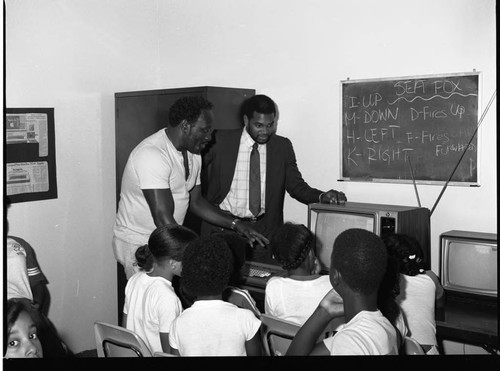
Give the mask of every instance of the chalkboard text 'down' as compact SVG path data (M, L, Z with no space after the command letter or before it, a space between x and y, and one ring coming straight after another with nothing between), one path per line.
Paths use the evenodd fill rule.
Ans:
M341 176L342 180L412 182L412 170L415 181L423 183L442 183L447 181L464 151L467 151L449 184L478 184L478 159L477 136L470 142L478 121L478 96L479 72L470 74L459 74L361 80L347 80L341 82L342 100L342 153Z

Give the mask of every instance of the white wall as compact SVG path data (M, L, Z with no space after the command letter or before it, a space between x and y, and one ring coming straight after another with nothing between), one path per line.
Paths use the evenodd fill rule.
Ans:
M280 109L279 133L291 138L303 176L313 187L342 189L352 201L417 205L413 185L339 182L339 82L348 78L355 79L482 71L482 110L496 88L495 2L491 0L389 0L369 1L235 0L6 0L6 107L55 107L57 169L59 196L53 200L14 204L9 212L11 232L28 240L36 250L43 270L49 278L53 301L50 316L74 351L94 348L92 322L97 319L116 322L116 266L110 244L115 211L114 92L205 85L252 88L275 99ZM497 227L496 100L481 125L481 188L449 186L432 216L432 269L438 271L438 237L442 232L452 229L496 232ZM288 220L306 223L306 206L286 197L285 214ZM422 205L431 209L441 190L441 186L418 185Z
M138 1L8 0L6 4L6 107L55 107L55 123L58 199L14 204L9 211L10 232L28 240L37 252L39 262L50 283L52 304L49 315L70 347L76 352L94 348L93 322L97 319L117 323L116 265L111 248L112 228L115 212L115 178L114 93L119 91L158 88L158 77L155 71L158 65L158 22L155 2Z

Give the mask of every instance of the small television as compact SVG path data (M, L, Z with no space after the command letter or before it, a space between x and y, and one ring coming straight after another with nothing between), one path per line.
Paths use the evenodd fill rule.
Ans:
M498 277L497 274L497 233L491 233L475 232L469 231L451 230L440 235L440 278L441 284L447 294L457 295L486 301L497 298Z
M339 234L345 230L353 228L359 228L371 231L382 238L393 233L402 233L415 238L419 243L422 249L426 269L430 269L430 212L428 208L407 206L352 202L348 201L342 205L315 203L308 205L308 227L315 235L315 251L324 273L328 272L330 267L330 259L334 241Z

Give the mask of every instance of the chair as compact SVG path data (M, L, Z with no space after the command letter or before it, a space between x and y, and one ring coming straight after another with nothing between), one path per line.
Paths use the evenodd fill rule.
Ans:
M143 340L134 332L123 327L118 326L103 322L96 321L94 325L95 338L98 357L152 357L153 355Z
M263 313L260 317L262 324L260 331L262 342L267 356L284 356L294 337L300 328L298 324L271 316Z
M153 355L153 357L177 357L177 355L171 354L172 353L160 352L154 352Z
M239 307L251 310L257 318L260 318L261 314L260 310L258 308L254 299L251 295L247 290L232 286L228 286L223 292L222 299L227 302L231 303Z
M408 336L404 336L403 349L403 354L406 355L424 355L426 354L421 345L414 339Z

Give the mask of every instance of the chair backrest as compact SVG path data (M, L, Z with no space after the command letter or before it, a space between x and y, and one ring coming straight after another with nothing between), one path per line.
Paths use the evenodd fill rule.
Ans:
M248 290L238 288L233 286L229 286L223 291L222 298L224 301L229 302L239 307L251 310L257 318L260 318L261 314L260 310L258 308L254 299L251 295Z
M260 317L262 324L260 331L262 342L267 356L284 356L294 337L300 328L298 324L271 316L263 313Z
M414 339L408 336L404 336L403 350L403 354L408 355L424 355L426 354L421 345Z
M103 322L96 321L94 325L95 338L98 357L152 357L152 354L143 340L134 332L123 327L118 326Z

